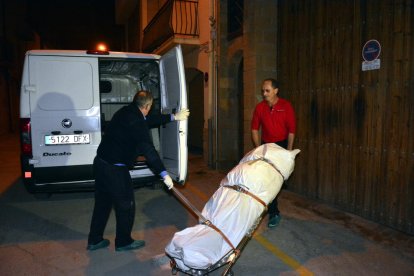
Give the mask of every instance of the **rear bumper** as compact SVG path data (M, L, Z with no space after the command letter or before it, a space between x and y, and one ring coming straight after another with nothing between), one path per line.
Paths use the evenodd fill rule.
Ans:
M45 192L72 191L89 190L93 190L94 186L93 169L92 165L68 166L37 168L29 164L29 157L21 155L21 169L22 177L25 187L30 193Z
M23 182L27 190L31 193L52 193L59 192L92 191L94 190L94 183L93 168L92 164L88 165L66 166L36 168L32 165L29 164L29 158L25 156L21 156L21 169ZM160 179L154 175L148 176L148 174L140 176L136 169L132 179L135 187L152 186L154 183ZM141 169L148 171L147 167Z

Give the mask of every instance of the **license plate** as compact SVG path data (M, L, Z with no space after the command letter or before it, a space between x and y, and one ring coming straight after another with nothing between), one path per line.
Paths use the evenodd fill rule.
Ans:
M89 144L90 142L90 134L69 134L67 135L46 135L45 138L45 145L56 145L75 144Z

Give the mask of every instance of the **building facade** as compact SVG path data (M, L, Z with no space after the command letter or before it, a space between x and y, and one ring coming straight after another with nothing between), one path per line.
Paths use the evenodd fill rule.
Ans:
M414 19L412 0L394 1L390 0L342 1L261 0L253 1L231 0L180 1L176 0L154 1L142 0L131 10L129 20L135 17L135 21L123 20L128 23L126 44L131 48L160 54L177 43L183 44L191 113L189 124L189 148L200 148L206 161L213 168L227 170L235 165L246 152L252 148L250 122L255 105L262 99L260 91L262 80L270 76L281 82L280 95L293 103L297 119L296 147L302 150L296 161L296 169L289 181L289 189L408 233L414 234L414 136L414 99L413 92L414 52L412 31ZM372 61L364 61L364 48L368 56L375 51L380 56ZM363 46L371 41L376 41L373 49Z

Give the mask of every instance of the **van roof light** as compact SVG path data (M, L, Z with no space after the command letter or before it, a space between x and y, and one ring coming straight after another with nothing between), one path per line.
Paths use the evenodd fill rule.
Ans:
M100 55L109 55L109 52L106 45L103 43L98 43L95 50L89 50L88 49L87 54Z
M93 50L87 50L86 53L92 55L109 55L109 51Z

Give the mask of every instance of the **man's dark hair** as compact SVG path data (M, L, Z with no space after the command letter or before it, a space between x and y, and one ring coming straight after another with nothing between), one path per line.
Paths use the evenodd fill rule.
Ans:
M153 97L150 91L141 90L136 93L133 99L133 103L139 108L142 108L149 104L151 104L153 101Z
M271 85L274 89L279 88L279 83L276 79L272 78L268 78L264 80L263 83L267 81L271 82Z

